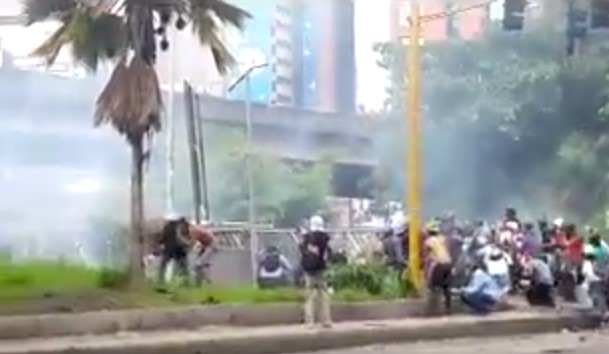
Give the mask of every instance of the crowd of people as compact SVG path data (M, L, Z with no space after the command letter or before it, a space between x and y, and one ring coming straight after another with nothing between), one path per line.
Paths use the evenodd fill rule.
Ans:
M508 208L501 220L494 225L482 221L459 224L453 216L431 220L422 232L424 240L421 252L425 277L432 298L444 296L444 309L448 314L451 310L451 300L458 296L463 303L477 313L489 313L511 295L522 294L532 306L556 307L560 304L572 303L575 307L604 318L607 311L607 295L609 275L609 248L598 230L588 228L585 235L580 234L575 224L565 222L560 218L551 223L541 220L536 225L530 222L521 222L515 209ZM391 265L402 268L407 264L408 246L408 222L399 211L391 219L390 226L384 237L385 248Z
M458 299L475 313L486 314L492 312L512 295L523 295L531 306L555 307L569 303L582 310L605 318L608 306L609 274L609 247L596 229L586 229L584 235L580 234L575 224L557 218L551 223L543 220L535 223L521 222L515 209L508 208L500 221L493 225L483 221L472 223L459 223L453 215L430 220L422 231L421 266L424 273L432 309L443 310L436 300L443 299L443 309L446 314L451 312L454 299ZM276 246L271 245L260 255L257 272L259 287L283 286L301 283L306 291L305 320L310 325L330 326L330 289L328 285L327 273L333 252L330 247L331 236L324 228L324 219L313 215L301 237L298 264L292 265ZM194 285L199 285L207 279L206 271L217 248L214 236L205 229L189 223L183 218L174 217L167 220L160 237L158 251L160 262L157 275L159 282L163 280L167 264L172 260ZM386 230L380 235L387 266L402 270L408 265L409 223L403 212L397 211L390 218Z

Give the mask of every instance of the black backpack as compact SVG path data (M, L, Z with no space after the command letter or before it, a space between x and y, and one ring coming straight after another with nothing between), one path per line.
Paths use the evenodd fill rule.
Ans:
M313 244L309 243L304 243L302 246L301 263L302 269L307 273L316 273L322 271L326 268L325 255L323 254L323 250L320 250L320 254L316 254L309 249L309 246Z
M267 272L274 272L278 270L281 266L281 263L280 254L276 253L272 253L267 255L266 255L261 264L263 269Z

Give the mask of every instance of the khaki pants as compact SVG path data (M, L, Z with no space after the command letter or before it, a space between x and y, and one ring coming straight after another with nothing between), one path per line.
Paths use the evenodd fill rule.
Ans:
M324 325L331 325L330 302L330 295L328 290L328 286L325 274L324 272L317 274L304 274L305 280L306 298L304 307L305 321L306 325L312 325L316 323L320 323Z

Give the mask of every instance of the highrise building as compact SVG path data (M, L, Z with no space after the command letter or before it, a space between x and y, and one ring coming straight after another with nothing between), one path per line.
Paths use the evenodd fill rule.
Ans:
M239 35L235 51L240 61L255 59L269 63L269 69L258 72L252 78L253 100L265 103L326 111L350 112L355 110L356 103L354 27L354 13L352 0L335 0L313 1L291 0L268 0L267 5L261 6L250 1L243 0L232 2L249 11L253 17L249 22L244 32ZM243 98L244 91L236 91L234 97ZM268 91L262 90L263 85Z

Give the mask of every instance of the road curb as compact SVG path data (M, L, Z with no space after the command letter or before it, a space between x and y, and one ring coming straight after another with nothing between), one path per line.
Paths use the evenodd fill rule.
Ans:
M337 325L335 329L323 330L310 330L300 326L244 329L235 329L218 334L202 331L171 335L166 333L151 334L121 338L115 337L76 339L61 344L42 341L24 341L23 347L19 347L14 341L9 349L0 342L0 353L29 354L126 354L144 353L151 354L181 353L230 354L283 354L343 348L379 344L441 340L468 337L493 337L555 332L572 327L587 327L582 317L574 315L540 314L528 314L518 313L508 317L498 314L482 318L465 316L437 319L420 319Z
M298 304L279 304L275 305L241 306L208 306L163 308L136 310L91 312L71 314L56 314L33 316L0 316L0 340L5 340L38 337L51 337L77 335L98 335L125 332L153 331L175 329L194 329L206 326L267 326L299 324L303 322L302 306ZM424 316L425 304L420 300L410 300L408 301L385 301L361 303L337 303L332 305L333 319L338 322L399 319Z

